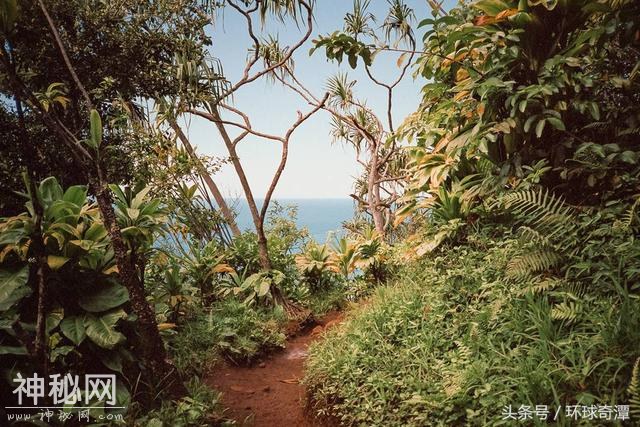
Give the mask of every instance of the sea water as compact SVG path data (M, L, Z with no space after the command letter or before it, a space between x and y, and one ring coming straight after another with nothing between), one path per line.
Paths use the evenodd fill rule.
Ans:
M354 215L354 203L352 199L348 198L323 199L301 198L299 199L277 199L276 202L282 206L295 206L297 209L297 218L295 219L298 227L306 227L311 237L318 243L325 243L330 232L334 232L339 235L343 222L352 219ZM245 199L230 201L230 203L237 215L237 220L239 227L243 230L252 230L254 229L249 210ZM263 200L257 198L258 209L260 209Z

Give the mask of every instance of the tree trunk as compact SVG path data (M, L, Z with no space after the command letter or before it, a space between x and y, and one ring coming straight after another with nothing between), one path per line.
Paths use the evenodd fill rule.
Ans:
M258 209L250 186L235 147L221 119L217 110L213 109L212 113L213 121L221 135L228 152L237 175L241 183L258 237L258 252L261 269L265 271L270 270L272 267L268 252L267 240L264 231L264 218L262 218Z
M30 143L24 119L24 114L20 98L15 95L15 103L19 126L24 159L26 166L25 178L27 190L31 197L31 201L34 213L34 227L30 237L29 254L28 258L36 260L30 265L28 282L35 289L37 297L35 338L33 348L34 352L33 356L41 370L44 377L48 376L49 360L48 344L46 328L47 306L47 288L46 279L47 259L42 231L42 222L44 214L43 207L38 197L37 181L38 177L37 171L40 155L37 145ZM13 48L9 42L9 50L13 61Z
M175 121L169 121L170 125L176 133L181 142L191 157L196 163L199 172L213 196L233 234L236 237L240 236L241 232L237 224L234 216L219 189L211 177L202 164L189 140Z
M144 362L149 363L148 370L154 377L162 380L163 386L173 398L180 398L186 394L186 389L175 367L168 359L162 338L159 333L154 311L146 300L143 283L140 282L136 269L127 253L127 248L122 237L120 228L117 224L110 191L105 183L93 181L92 185L103 220L110 237L118 269L120 281L128 289L131 306L137 317L137 327L140 349Z
M267 271L272 269L272 265L269 257L268 250L268 242L264 230L264 223L261 218L255 225L258 239L258 252L259 260L262 270Z
M373 218L375 229L383 237L385 232L384 225L384 220L383 213L379 210L380 202L379 190L375 188L380 185L377 183L378 179L378 145L373 143L372 147L371 158L369 164L369 168L367 188L367 200L370 212Z

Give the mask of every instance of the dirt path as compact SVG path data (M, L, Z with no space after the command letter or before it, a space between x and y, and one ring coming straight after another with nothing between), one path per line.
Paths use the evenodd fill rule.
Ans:
M239 367L226 364L219 366L211 372L207 380L208 384L218 391L222 392L222 403L228 410L224 413L225 417L235 420L240 426L271 427L316 427L323 426L304 413L304 388L299 382L303 376L303 366L309 343L319 338L323 330L341 321L342 313L332 312L319 321L318 325L289 340L285 349L266 358L262 362L250 367Z

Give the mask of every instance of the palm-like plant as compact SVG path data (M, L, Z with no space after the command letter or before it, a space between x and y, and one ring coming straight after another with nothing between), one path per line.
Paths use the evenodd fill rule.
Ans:
M357 258L356 253L356 244L344 237L336 238L336 239L332 246L332 252L333 262L338 268L341 274L346 278L355 270Z
M328 279L329 273L334 273L339 271L336 265L334 264L332 255L327 245L322 245L312 244L301 254L295 257L295 261L297 266L310 286L312 290L318 290Z
M382 282L385 277L385 262L387 258L385 251L385 245L383 240L379 233L374 228L368 228L363 231L362 239L358 243L356 251L356 255L355 266L372 276L375 281Z
M50 84L44 92L38 93L35 94L36 98L41 105L44 110L48 112L51 108L58 105L64 109L71 101L67 94L66 86L62 83L59 82Z
M166 266L164 273L164 279L159 286L155 295L156 302L164 303L168 307L167 314L167 321L171 323L176 323L180 314L184 304L192 304L195 300L195 296L199 289L192 286L184 280L185 274L184 270L178 265L174 265Z
M157 233L165 231L165 226L167 219L167 212L161 205L160 199L149 199L147 196L151 187L142 187L139 185L133 188L130 187L122 188L116 185L111 185L110 187L115 196L114 202L116 207L115 212L119 224L122 228L122 234L125 239L131 248L148 247L153 243L154 237Z

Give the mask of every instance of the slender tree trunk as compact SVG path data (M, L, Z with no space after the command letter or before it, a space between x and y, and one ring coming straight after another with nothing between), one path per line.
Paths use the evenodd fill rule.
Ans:
M220 134L229 153L233 165L237 175L241 183L258 237L258 252L260 265L262 270L270 270L272 267L268 252L267 240L264 231L264 218L262 218L258 209L250 186L235 147L224 125L222 122L218 112L215 108L212 112L213 120Z
M263 270L268 270L272 269L272 265L269 257L268 250L268 242L264 230L264 222L261 218L256 224L256 232L258 240L258 253L260 265Z
M241 232L237 224L234 216L232 212L219 189L211 177L202 164L189 140L175 121L168 122L175 132L188 153L196 163L199 173L211 192L234 236L235 237L240 236Z
M110 191L106 184L97 180L93 180L92 185L103 220L110 237L119 273L120 282L128 289L131 306L138 319L137 324L140 348L143 358L150 366L146 367L154 377L167 382L163 386L173 398L178 398L186 395L186 390L176 369L168 359L164 345L158 330L155 314L146 299L143 283L140 282L137 270L127 253L127 248L122 237L120 228L117 224Z
M43 206L38 198L37 187L39 152L37 146L30 143L24 117L21 99L16 95L15 102L18 117L22 148L26 169L25 178L28 192L31 196L31 201L34 212L34 227L30 237L29 258L35 261L30 267L29 274L29 282L35 290L37 295L36 318L36 331L33 349L34 357L44 376L48 376L49 361L48 350L48 342L46 334L47 296L46 276L47 260L42 232L42 222L44 214ZM13 48L9 42L9 51L13 62Z
M147 368L150 375L162 379L162 386L173 398L183 397L187 393L178 373L166 356L166 351L158 330L154 312L146 300L143 285L139 280L135 266L131 265L127 253L127 249L122 238L120 227L117 223L110 192L102 175L99 162L84 149L79 141L44 111L38 109L47 127L56 132L70 149L78 165L87 176L96 197L103 221L111 240L121 283L128 289L132 309L138 318L137 322L142 358L148 364ZM56 43L64 60L65 64L86 101L87 107L92 108L92 104L87 92L75 72L63 45L53 21L49 15L42 0L37 0L48 22ZM9 65L9 76L11 84L15 86L15 91L31 101L33 106L38 105L37 99L16 76L14 69ZM46 304L46 296L43 291L39 299ZM46 321L42 321L42 327L46 327Z
M377 183L378 179L378 145L373 143L371 157L369 164L369 170L367 188L367 200L370 212L373 218L375 228L380 235L384 237L384 220L383 213L379 210L380 200L379 189L375 188L380 185Z

